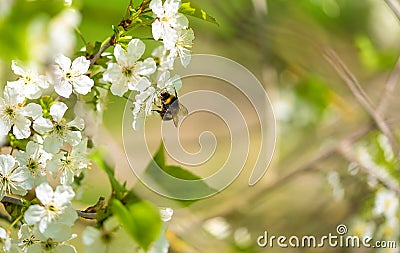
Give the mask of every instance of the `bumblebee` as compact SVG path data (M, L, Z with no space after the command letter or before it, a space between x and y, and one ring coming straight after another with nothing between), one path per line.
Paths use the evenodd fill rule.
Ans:
M180 103L175 89L175 95L170 94L168 91L164 90L159 94L159 98L161 102L161 106L157 105L156 106L160 109L156 110L152 110L159 113L163 121L166 121L173 120L175 126L178 127L178 124L180 119L188 114L188 112L187 108Z

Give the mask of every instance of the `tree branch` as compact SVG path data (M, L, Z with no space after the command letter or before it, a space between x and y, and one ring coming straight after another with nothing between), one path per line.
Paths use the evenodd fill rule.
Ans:
M15 205L22 206L23 204L22 200L20 199L8 196L4 196L2 200L1 201L2 203L7 202L5 203L10 203ZM87 213L83 211L79 210L75 210L77 213L79 217L87 219L96 219L96 213Z
M392 94L394 90L396 85L398 82L400 78L400 57L399 57L395 66L385 85L385 88L383 93L381 97L377 108L377 112L382 115L384 115L385 111L387 108L389 104L389 99Z
M112 35L108 41L106 43L94 56L90 57L90 66L94 65L97 60L101 57L101 54L105 52L110 46L114 45L115 35Z
M367 95L363 89L354 75L345 64L333 50L327 50L324 56L326 59L336 71L339 75L344 81L358 101L367 112L373 120L379 129L389 140L391 146L396 155L400 155L400 148L394 135L384 119L383 118L374 107L370 101Z
M375 128L374 124L360 128L359 130L358 130L344 137L339 140L333 145L306 162L292 169L285 175L281 177L271 184L265 186L256 190L257 188L245 195L239 199L232 199L231 202L233 203L224 204L223 207L219 206L217 210L209 210L200 220L206 220L213 217L218 216L225 215L233 212L239 208L242 212L244 206L247 206L246 203L255 203L255 201L260 201L260 196L265 196L267 192L273 191L282 186L290 182L294 179L301 175L314 169L317 164L329 158L338 153L338 149L343 142L347 142L352 143L356 141Z

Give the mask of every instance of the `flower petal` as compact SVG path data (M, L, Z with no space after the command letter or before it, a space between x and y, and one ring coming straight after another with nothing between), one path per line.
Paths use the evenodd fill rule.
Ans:
M2 175L6 175L12 170L15 165L15 160L13 156L6 154L8 155L0 155L0 172Z
M71 68L72 72L77 73L83 74L87 72L90 66L90 61L85 58L84 56L81 56L77 58L72 62L72 66Z
M163 28L161 22L159 20L155 20L152 24L152 33L153 37L155 40L159 40L163 35Z
M55 80L54 88L57 94L66 98L69 98L72 92L72 86L70 82L66 79L62 78Z
M175 19L172 19L172 21L171 26L176 29L185 29L187 28L189 23L187 17L184 15L180 13L179 13L175 15Z
M53 127L53 125L49 119L41 117L39 117L39 118L35 120L33 126L34 130L40 134L44 134L50 131Z
M49 134L44 140L43 146L45 151L52 154L56 154L64 144L64 140L60 138L55 134Z
M152 0L149 5L150 8L153 12L155 14L159 17L163 15L164 13L164 9L162 3L162 1L160 0Z
M8 105L17 105L23 102L25 98L22 95L19 89L15 89L8 86L7 85L4 89L4 98Z
M111 91L113 95L116 95L121 97L128 91L128 87L127 83L121 80L122 81L114 82L113 82L110 88Z
M156 64L153 58L148 58L141 62L137 62L135 72L140 75L143 75L148 76L152 74L156 71Z
M36 193L36 197L40 200L43 205L46 205L52 202L53 201L54 193L52 187L47 183L43 183L36 187L35 191Z
M55 63L59 65L62 70L66 71L70 70L71 66L71 62L70 58L69 58L62 54L61 54L55 57Z
M137 39L134 39L130 41L127 47L127 52L126 56L129 60L129 65L127 66L132 66L143 54L145 50L145 45L141 40Z
M45 208L39 205L30 205L28 209L24 214L24 218L27 224L29 225L33 225L39 222L46 213L46 212Z
M62 214L58 217L57 222L71 226L73 225L75 221L78 217L76 211L70 206L65 209L64 210Z
M81 132L79 131L69 131L67 132L66 141L73 146L75 146L79 144L82 138Z
M12 63L11 68L15 74L21 76L25 76L26 74L22 67L18 66L17 62L13 60Z
M62 102L60 102L53 104L50 108L50 114L56 122L60 122L65 113L68 108L66 104Z
M0 135L4 136L8 134L11 129L12 125L12 122L8 119L4 117L2 118L0 118Z
M117 44L114 49L114 55L118 64L118 65L125 66L129 66L129 59L127 57L125 52L120 44Z
M170 17L177 13L179 9L180 5L181 4L179 0L166 0L163 7L164 7L165 13L166 16Z
M74 120L66 124L71 127L75 127L80 130L83 130L85 125L84 120L81 118L77 116Z
M82 76L75 77L73 80L73 86L75 91L80 94L85 95L89 93L91 89L94 85L94 81L92 79L85 75L80 75Z
M147 78L143 77L137 82L135 87L137 91L141 92L145 90L152 85L151 84L151 83Z
M40 105L33 103L31 103L29 104L23 108L23 112L24 116L32 117L34 120L42 116L42 107Z
M74 198L75 194L71 186L59 186L61 185L57 186L55 191L54 194L54 200L57 204L61 206L65 206L66 204L70 203L73 198Z
M13 133L17 139L24 139L28 138L31 134L30 128L31 122L30 120L26 118L22 115L19 114L15 116L14 122Z

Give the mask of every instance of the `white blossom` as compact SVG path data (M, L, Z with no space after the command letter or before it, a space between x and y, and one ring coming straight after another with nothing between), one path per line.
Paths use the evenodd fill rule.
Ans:
M47 169L55 176L61 171L60 180L61 184L66 185L71 185L74 181L74 176L78 176L81 174L82 170L88 167L89 163L87 156L87 143L88 139L84 138L77 146L73 147L71 152L60 152L54 156L48 163Z
M227 238L231 233L231 227L229 223L222 217L214 217L204 222L203 227L205 230L215 237L221 240Z
M193 43L194 37L194 33L192 29L185 29L187 30L182 30L178 31L178 37L176 41L175 45L170 51L170 53L168 57L168 61L172 61L173 62L175 58L179 56L181 63L184 67L187 67L190 62L191 58L191 50Z
M33 179L29 172L24 169L19 167L15 168L16 166L16 162L14 158L10 155L0 155L0 188L1 186L0 195L0 199L2 199L6 193L9 194L15 194L23 196L27 193L27 190L31 189L33 185Z
M89 93L94 84L93 80L84 74L88 71L90 65L90 61L85 58L86 57L81 56L77 58L71 63L71 59L61 54L55 58L56 65L54 67L54 73L53 73L55 85L54 86L55 91L61 96L69 98L73 90L79 94L85 95Z
M173 215L173 209L171 208L160 208L160 216L162 221L167 222L171 220Z
M111 92L115 95L121 96L129 90L139 91L143 91L151 85L151 84L147 77L156 71L156 64L153 58L148 58L143 61L138 61L142 56L145 50L145 45L140 39L132 39L128 45L126 51L119 44L114 47L114 55L116 59L116 63L109 63L107 69L103 75L103 80L111 83Z
M156 20L152 24L152 33L155 40L162 39L165 47L169 50L173 48L178 38L178 31L182 29L186 29L188 26L188 19L182 14L178 12L181 4L181 0L166 0L163 4L161 0L152 0L149 6L152 10L156 17Z
M47 81L45 76L39 75L34 66L30 66L30 67L25 69L18 65L16 61L12 61L12 69L14 73L21 77L15 81L8 81L6 85L19 91L22 96L31 99L36 99L40 97L42 93L42 89L45 89L49 87L49 83Z
M386 218L390 218L395 217L398 210L399 204L399 200L396 194L392 191L386 189L382 189L377 192L377 194L375 200L375 205L373 211L374 215L378 216L379 215L384 214Z
M24 99L19 90L14 89L10 87L5 87L4 92L4 98L0 98L0 135L4 136L8 134L11 129L13 133L17 139L23 139L28 138L31 134L30 125L31 127L31 119L29 118L35 119L41 116L42 112L42 109L40 105L33 103L31 103L25 106L23 105Z
M167 72L162 73L158 79L157 82L157 86L158 90L166 90L173 93L178 90L182 87L182 82L179 75L174 75L172 78L169 71L165 71Z
M19 253L20 252L18 248L13 242L11 237L10 236L10 231L0 227L0 246L1 244L4 251L5 252Z
M52 117L52 121L49 119L41 117L34 121L33 128L40 134L44 134L48 133L44 140L43 146L45 151L54 154L58 152L65 142L75 146L79 144L82 138L82 135L80 131L84 129L84 123L82 119L77 117L71 122L67 122L63 117L65 113L68 108L64 103L60 102L53 104L50 108L50 114Z
M132 125L133 129L136 131L142 128L144 123L144 121L146 116L151 114L154 100L155 100L157 96L156 89L153 87L149 87L149 88L135 96L134 108L132 112L134 117L134 119Z
M77 218L77 214L71 205L71 201L74 197L76 195L70 186L57 186L54 192L52 188L48 183L43 183L35 188L36 196L42 204L31 205L25 213L24 218L28 225L36 225L41 233L45 233L49 225L53 223L62 224L69 226L72 226Z
M24 252L31 253L55 252L57 253L71 253L76 252L74 247L65 243L66 242L76 237L76 235L72 234L70 227L63 224L49 224L48 228L43 234L36 228L31 229L27 224L23 224L18 232L18 237L19 241L18 245Z
M99 229L89 226L83 231L82 238L83 243L86 247L86 253L104 253L108 252L112 247L112 243L115 242L116 236L115 232L119 228L119 224L117 219L111 217L105 221L101 229Z
M48 160L51 159L51 155L44 151L40 144L32 141L29 141L26 147L26 151L19 151L16 156L16 160L20 163L20 168L24 169L30 173L34 180L34 184L37 185L41 183L46 180L45 175L46 177L46 165Z
M158 72L156 73L162 73L173 68L174 60L175 59L168 56L170 55L163 45L162 45L153 50L152 55L155 59L157 59L158 68Z

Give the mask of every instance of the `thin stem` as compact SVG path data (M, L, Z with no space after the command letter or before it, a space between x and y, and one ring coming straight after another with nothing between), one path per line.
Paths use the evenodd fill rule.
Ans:
M286 175L282 176L272 183L256 190L251 191L242 198L232 200L232 203L225 203L223 208L219 207L215 210L209 210L205 216L200 218L203 220L206 220L212 217L225 215L230 214L239 208L243 212L243 207L246 206L246 203L252 203L261 202L263 197L267 195L267 193L277 189L290 182L300 176L315 169L318 163L322 162L336 154L337 154L340 146L344 142L352 143L358 140L376 127L374 125L370 125L361 128L358 130L342 138L330 147L318 154L314 157L290 170Z
M87 45L87 43L82 33L78 27L74 27L75 31L79 36L80 37L84 44L85 45Z
M90 60L90 66L94 65L95 62L100 58L102 53L106 51L110 46L114 45L115 35L112 35L108 41L106 43Z
M23 215L22 214L16 218L10 225L8 229L9 230L13 228L18 222L19 221L22 219Z
M396 85L398 82L400 78L400 57L399 57L395 66L385 85L385 88L383 93L381 97L377 108L377 112L383 115L389 104L389 99L392 94L394 90Z
M358 81L345 64L333 50L327 50L325 57L326 59L332 66L347 85L351 91L358 101L363 107L371 117L379 129L389 140L391 146L394 152L398 155L400 154L400 148L394 135L384 119L373 106L369 99L367 95L361 86Z

